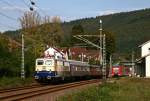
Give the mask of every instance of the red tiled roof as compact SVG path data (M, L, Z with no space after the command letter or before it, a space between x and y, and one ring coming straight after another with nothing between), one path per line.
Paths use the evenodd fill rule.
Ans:
M99 50L88 50L85 48L78 47L74 47L66 48L68 47L59 48L55 48L53 47L55 50L61 53L62 52L65 54L67 51L68 55L70 54L74 57L77 57L82 54L86 55L86 57L90 57L91 56L93 58L98 58L99 56ZM71 53L69 53L70 51Z
M88 57L90 56L94 58L100 57L99 56L99 50L87 50L86 48L76 47L73 47L69 48L61 48L63 51L65 53L70 51L73 57L77 57L82 54L82 53ZM69 51L69 49L70 49L70 50Z

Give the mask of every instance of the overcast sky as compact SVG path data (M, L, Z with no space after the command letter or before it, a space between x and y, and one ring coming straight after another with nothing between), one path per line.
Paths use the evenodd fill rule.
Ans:
M81 18L90 17L94 17L100 15L104 15L118 12L122 12L135 10L147 8L150 8L150 0L33 0L37 6L36 10L43 16L47 15L52 16L60 16L63 21L68 21ZM23 12L28 11L29 11L30 1L31 0L0 0L0 31L13 30L18 29L20 26L18 19L19 17L23 15Z

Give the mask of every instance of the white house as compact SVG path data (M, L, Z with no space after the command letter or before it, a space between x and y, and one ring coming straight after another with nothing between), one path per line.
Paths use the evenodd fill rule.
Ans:
M137 62L141 63L140 64L138 68L137 66L137 71L136 71L138 75L138 73L143 74L143 76L150 78L150 40L146 42L139 46L141 49L141 57Z
M60 59L64 59L65 58L65 54L61 51L56 48L49 47L48 49L44 51L44 57L47 58L51 58Z

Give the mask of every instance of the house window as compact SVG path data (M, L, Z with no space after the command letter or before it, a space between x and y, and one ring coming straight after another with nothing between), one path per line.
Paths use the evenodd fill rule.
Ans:
M147 51L147 54L150 54L150 46Z

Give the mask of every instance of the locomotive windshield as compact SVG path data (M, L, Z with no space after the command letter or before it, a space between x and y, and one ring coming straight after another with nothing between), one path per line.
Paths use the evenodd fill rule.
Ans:
M119 69L120 68L114 68L114 73L118 73Z
M44 61L42 60L38 60L37 63L37 65L43 65L44 63Z
M45 65L52 65L52 60L46 60L45 63Z

